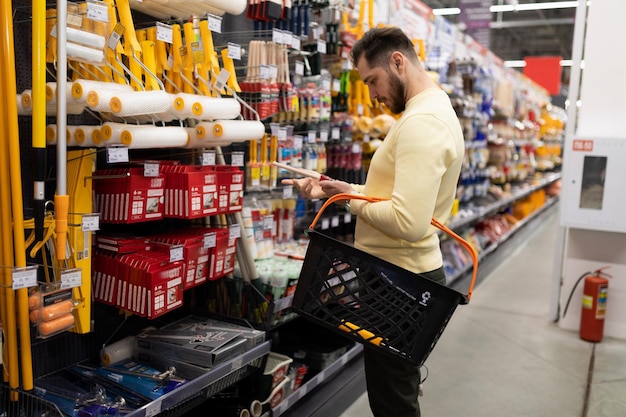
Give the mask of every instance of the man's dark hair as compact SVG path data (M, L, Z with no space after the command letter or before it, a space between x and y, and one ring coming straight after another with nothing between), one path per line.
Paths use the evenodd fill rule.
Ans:
M354 45L351 51L352 61L356 67L362 55L370 67L380 67L389 65L389 57L394 51L398 51L402 53L415 63L419 62L416 54L414 45L405 33L400 29L396 27L387 27L383 28L375 28L368 31Z

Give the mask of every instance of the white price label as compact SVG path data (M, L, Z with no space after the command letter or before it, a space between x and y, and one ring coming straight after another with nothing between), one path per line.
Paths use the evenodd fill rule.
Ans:
M272 34L272 41L277 44L283 44L284 42L283 32L277 29L273 29Z
M212 32L221 33L222 23L222 17L210 14L208 14L208 24L209 28Z
M283 199L288 199L292 198L293 194L293 187L291 186L284 186L282 190L282 195Z
M240 60L241 58L241 45L229 42L228 45L228 57L232 58L233 59Z
M225 69L221 69L220 73L217 78L215 82L215 89L219 91L223 89L227 82L229 77L230 77L230 73L226 70Z
M238 238L241 236L241 229L239 224L234 224L236 225L231 225L229 229L229 239L233 239Z
M321 130L320 133L320 141L323 142L327 142L328 140L328 131L326 130Z
M151 402L146 406L145 413L145 417L152 417L157 415L162 412L161 411L161 400L158 399Z
M301 48L301 41L299 37L295 35L292 35L291 38L291 48L295 50L300 50Z
M317 40L318 39L319 39L322 33L322 28L319 26L314 26L312 30L313 34L313 38Z
M287 127L280 127L278 134L278 139L279 141L283 141L287 139Z
M359 104L357 107L357 112L359 116L363 115L363 113L364 109L362 104Z
M215 231L210 233L206 233L203 238L203 248L205 249L212 248L216 247L216 235Z
M179 261L184 259L184 245L175 245L170 247L169 256L170 263L171 262Z
M328 218L323 218L321 224L321 229L323 230L327 230L329 228L329 224L330 222Z
M370 139L369 133L365 133L363 136L363 142L367 143L368 141L369 143Z
M270 230L274 227L273 226L274 219L272 215L268 215L263 217L263 229L266 230Z
M215 151L211 150L204 150L202 154L201 161L201 165L204 166L214 166L216 162L216 155Z
M244 166L244 152L233 152L231 158L231 165L234 166L240 167Z
M67 25L70 26L74 26L79 28L82 27L82 16L72 13L68 13L67 16ZM54 30L56 30L56 24L53 29ZM51 35L54 36L56 35Z
M315 131L309 131L308 134L308 143L315 143L316 141L317 136L317 132Z
M165 42L169 44L173 44L173 33L172 26L156 21L156 39Z
M295 74L298 75L304 75L304 63L301 61L296 61L295 64Z
M332 86L332 90L336 92L339 92L341 88L341 85L340 80L336 79L333 79Z
M267 65L261 65L260 68L259 77L263 80L269 79L270 77L270 73L269 66Z
M322 88L325 90L329 91L331 88L331 81L327 79L326 79L322 81Z
M341 135L341 131L339 127L333 127L332 129L331 138L334 140L336 140L340 139Z
M101 1L91 1L87 3L87 16L89 19L96 20L102 22L109 22L108 8L107 4Z
M30 266L32 267L20 268L13 268L12 273L12 289L15 290L37 286L37 266Z
M331 221L331 227L338 227L339 225L339 216L332 216Z
M351 223L352 219L352 217L351 213L348 213L344 214L344 223L348 224Z
M71 270L63 271L61 274L61 289L66 289L78 287L82 285L82 269L73 269Z
M127 147L108 147L106 155L108 163L122 163L129 162L129 155Z
M237 357L232 361L232 365L231 370L234 371L241 369L243 366L243 358L241 357Z
M300 149L302 149L303 145L303 136L299 135L294 135L293 140L293 148L297 150Z
M277 78L278 73L278 69L276 65L270 65L268 66L269 72L269 78L273 78L271 79Z
M327 49L326 46L326 41L322 40L318 40L317 43L317 51L322 54L326 54Z
M88 214L82 215L81 222L81 231L86 232L91 232L100 230L99 227L99 221L100 215L96 213L97 214Z
M124 26L119 23L117 23L112 31L108 40L107 43L108 48L112 50L115 50L117 45L121 38L124 31Z
M159 163L157 162L145 162L144 165L144 177L157 177L159 174Z

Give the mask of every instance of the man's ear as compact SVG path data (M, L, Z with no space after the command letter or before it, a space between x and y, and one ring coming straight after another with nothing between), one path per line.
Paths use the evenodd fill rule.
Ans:
M390 66L394 68L398 71L400 72L404 71L405 57L398 51L394 51L390 56Z

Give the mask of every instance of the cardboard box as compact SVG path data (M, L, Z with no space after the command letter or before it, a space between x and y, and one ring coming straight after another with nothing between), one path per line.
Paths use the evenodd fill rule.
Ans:
M189 316L167 325L162 329L197 332L208 331L218 331L223 330L240 332L241 336L246 340L246 349L249 350L266 341L266 335L264 331L210 318L195 316Z

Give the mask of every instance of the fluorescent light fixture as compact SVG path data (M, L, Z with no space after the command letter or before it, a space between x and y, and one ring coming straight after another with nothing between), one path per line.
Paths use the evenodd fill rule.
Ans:
M506 12L541 10L571 8L576 8L578 4L578 1L556 1L554 2L535 3L515 4L494 5L490 6L491 13ZM433 15L456 15L461 13L461 9L456 7L452 8L445 8L433 9ZM589 0L586 5L589 6L590 2Z
M440 16L451 15L456 15L461 13L461 9L459 8L442 8L438 9L433 9L433 14L436 15Z
M526 66L526 62L523 60L507 60L509 61L504 61L504 66L510 68L522 68Z
M508 61L504 61L504 66L510 68L522 68L526 66L526 64L525 60L506 60ZM571 67L572 65L572 60L561 60L560 62L560 66L563 67ZM584 61L581 61L581 68L584 68Z
M490 6L490 11L494 13L499 12L525 11L536 10L560 9L565 8L576 8L578 4L578 1L555 1L557 2L534 3L521 4L511 5L494 5Z

